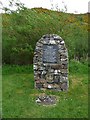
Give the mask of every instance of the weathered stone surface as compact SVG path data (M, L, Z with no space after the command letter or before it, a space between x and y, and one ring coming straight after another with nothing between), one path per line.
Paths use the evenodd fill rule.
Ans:
M33 65L34 70L35 86L37 88L42 90L43 89L47 89L59 91L67 90L68 88L68 83L67 85L68 81L68 52L65 46L65 43L63 39L57 35L53 34L49 34L45 35L37 42L36 47L34 54L33 62L34 66Z
M67 82L63 82L65 83L62 83L61 88L63 90L67 90Z
M43 105L55 105L57 101L57 100L56 96L46 95L39 95L36 99L36 103Z

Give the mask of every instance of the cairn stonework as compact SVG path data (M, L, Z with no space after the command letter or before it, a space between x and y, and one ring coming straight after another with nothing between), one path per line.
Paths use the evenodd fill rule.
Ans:
M40 89L47 89L59 91L64 91L68 89L68 52L66 46L65 48L65 43L63 39L59 36L55 34L48 34L46 35L45 35L37 42L36 47L34 54L33 62L34 74L35 84L35 88Z

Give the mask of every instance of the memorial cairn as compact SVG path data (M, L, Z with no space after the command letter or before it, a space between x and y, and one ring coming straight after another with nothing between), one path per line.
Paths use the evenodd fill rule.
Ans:
M49 34L45 35L37 42L34 54L33 64L34 70L35 87L35 88L43 90L47 89L51 90L62 91L67 91L68 87L68 52L65 46L65 43L63 39L59 36L55 34Z

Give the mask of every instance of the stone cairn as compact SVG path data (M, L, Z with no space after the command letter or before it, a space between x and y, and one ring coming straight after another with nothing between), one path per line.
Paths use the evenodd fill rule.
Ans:
M68 88L68 54L67 50L65 46L64 40L59 36L55 34L48 34L46 35L45 35L37 42L36 47L34 54L33 62L34 74L35 84L35 88L43 90L46 89L54 90L59 91L66 91ZM48 47L49 45L49 49ZM51 49L50 47L51 45Z

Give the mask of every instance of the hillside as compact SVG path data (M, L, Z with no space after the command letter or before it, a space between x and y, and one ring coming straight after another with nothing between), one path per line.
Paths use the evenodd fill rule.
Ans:
M69 55L69 59L75 59L80 61L84 61L87 59L88 53L88 33L87 29L88 23L88 14L72 14L61 12L53 11L45 9L39 8L35 8L31 9L26 9L22 10L18 13L7 14L3 14L3 38L2 36L3 42L3 46L2 44L3 52L3 63L8 64L21 64L19 65L26 64L32 64L33 57L33 53L35 48L36 42L45 34L57 34L61 36L65 41L66 45L68 49Z

